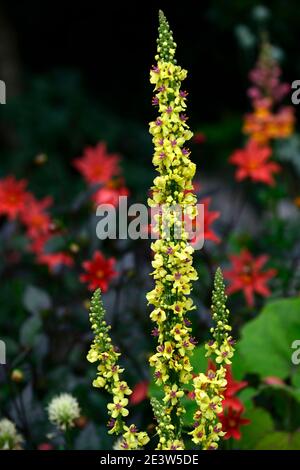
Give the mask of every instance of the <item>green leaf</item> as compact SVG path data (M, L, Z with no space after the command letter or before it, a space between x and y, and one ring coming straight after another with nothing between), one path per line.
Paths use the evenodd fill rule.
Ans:
M32 285L29 285L26 289L24 294L23 301L25 307L29 312L33 314L37 314L44 310L48 310L51 306L51 300L47 292L43 290Z
M300 298L295 298L291 299L283 299L271 302L264 308L259 316L246 324L242 331L241 339L238 346L238 352L243 360L245 371L257 374L262 377L271 376L275 376L284 379L291 377L299 384L300 367L294 366L291 360L292 351L291 346L294 340L300 336Z
M20 331L20 341L23 346L28 347L33 347L35 343L37 337L40 332L42 324L42 323L39 317L35 316L33 316L26 320L23 324Z
M269 434L265 436L258 443L255 447L255 450L300 450L300 432L292 433L281 432L277 431Z
M242 401L246 409L248 410L252 408L253 408L253 399L257 394L258 393L257 390L251 387L247 387L239 392L238 394L238 398Z
M193 368L193 373L197 374L200 372L206 372L208 365L208 358L204 356L206 355L205 345L203 344L204 345L197 346L194 350L190 360Z
M255 408L251 410L248 410L245 416L251 421L250 424L246 425L241 428L242 434L241 440L234 443L235 448L245 450L249 449L253 449L258 442L265 436L274 430L273 420L268 412L261 408Z
M164 395L163 388L156 385L153 379L149 385L149 389L148 392L150 397L152 398L156 398L160 400L164 397Z
M194 421L193 417L195 413L197 410L197 405L195 401L195 400L184 397L182 400L182 404L184 407L186 411L184 415L183 416L183 422L184 426L191 427Z

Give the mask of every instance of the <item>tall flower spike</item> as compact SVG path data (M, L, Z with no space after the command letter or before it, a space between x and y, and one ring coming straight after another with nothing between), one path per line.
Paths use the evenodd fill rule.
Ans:
M181 400L184 394L184 387L192 378L192 369L189 357L196 344L191 336L190 324L186 317L186 313L194 308L192 300L188 297L192 289L192 282L198 278L192 263L193 249L189 242L182 215L188 215L192 221L196 215L196 197L193 193L192 179L195 173L195 165L189 158L190 151L185 147L185 142L191 138L192 134L187 124L187 118L185 114L187 92L181 89L181 82L186 78L187 72L176 64L174 57L176 45L164 14L159 12L159 30L157 64L151 69L150 80L155 86L154 104L158 106L159 115L155 121L150 123L150 132L153 136L154 152L153 162L159 174L155 179L151 197L148 202L156 213L155 219L157 224L154 230L159 234L158 238L152 245L154 256L153 266L154 270L152 274L156 284L154 290L148 293L147 300L155 307L150 316L155 323L158 333L158 341L157 352L150 359L150 365L154 367L156 383L164 387L164 396L165 412L170 415L174 430L174 439L181 442L181 416L184 412ZM166 445L162 440L159 444L160 448Z
M107 405L108 411L110 418L108 425L110 429L109 433L118 435L123 434L121 440L120 445L122 449L131 450L140 448L148 442L149 438L145 432L139 432L134 424L129 427L126 426L124 419L129 413L127 408L128 402L128 397L132 392L125 381L121 379L121 374L125 370L119 367L118 360L120 354L117 349L113 345L109 335L110 327L106 324L105 317L105 310L102 302L100 289L97 289L94 293L91 300L90 315L91 326L94 333L94 339L87 357L88 361L92 363L98 362L97 373L97 377L93 382L93 386L99 388L103 388L112 395L112 402Z
M219 416L223 411L222 403L224 396L223 394L227 386L225 364L230 364L233 353L232 338L230 335L231 328L228 323L229 311L226 306L227 297L225 293L225 287L221 270L219 267L215 276L211 310L215 327L211 328L212 339L206 346L207 352L207 356L212 356L213 364L206 374L201 373L193 379L195 398L198 408L194 416L194 429L190 432L193 442L200 445L204 451L218 448L218 442L225 434L222 430L222 424L220 423Z

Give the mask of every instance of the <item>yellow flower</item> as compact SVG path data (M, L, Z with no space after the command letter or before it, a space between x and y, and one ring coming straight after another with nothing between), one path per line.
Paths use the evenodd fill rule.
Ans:
M193 442L196 444L198 444L204 441L206 438L205 428L204 425L200 425L198 426L197 426L189 433L192 437Z
M87 360L92 363L97 361L98 359L98 353L95 349L91 348L87 355Z
M105 386L106 382L106 381L103 377L99 376L93 381L93 386L97 388L101 388Z
M163 322L166 320L166 314L164 310L160 308L156 308L158 309L153 310L151 314L150 315L151 320L158 322L158 323Z
M163 357L164 357L168 359L172 357L173 351L173 347L170 341L166 341L168 342L165 342L162 349L162 353Z
M231 364L231 359L233 355L233 348L229 345L227 341L218 349L216 349L215 354L217 355L216 360L217 363L219 364L223 362L226 364Z
M163 400L166 403L170 401L173 407L177 402L178 400L178 398L180 398L184 395L184 391L178 389L178 385L177 384L173 384L171 388L170 387L166 387L166 391L165 396Z
M150 439L146 432L139 432L137 436L139 446L141 447L147 444L150 440Z
M113 399L113 403L108 403L107 407L110 412L112 418L116 418L121 415L122 417L128 416L129 413L126 407L128 403L128 399L126 398L122 398L114 397Z
M119 381L121 382L117 382L115 387L112 390L113 394L119 397L123 397L125 395L130 395L132 392L132 390L130 389L125 381Z

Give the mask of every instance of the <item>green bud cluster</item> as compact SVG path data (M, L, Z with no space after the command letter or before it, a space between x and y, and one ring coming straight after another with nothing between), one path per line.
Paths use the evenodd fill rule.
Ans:
M164 62L169 62L175 64L176 60L174 59L176 48L176 43L174 42L173 35L168 22L163 12L160 9L159 14L159 23L157 45L157 49L158 55L157 60L160 60Z

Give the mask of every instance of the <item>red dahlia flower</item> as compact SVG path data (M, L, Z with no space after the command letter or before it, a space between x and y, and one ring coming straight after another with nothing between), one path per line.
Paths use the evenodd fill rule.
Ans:
M49 270L49 271L53 272L60 267L64 265L65 266L71 267L74 265L74 261L72 257L68 254L63 252L56 252L54 253L42 253L37 256L37 261L39 264L43 264L47 266Z
M232 269L223 271L225 279L229 280L230 284L226 291L229 294L239 291L243 291L247 302L248 306L254 306L254 294L255 292L265 297L269 296L271 293L267 285L267 282L276 275L277 271L274 269L269 269L265 271L262 271L262 267L266 264L269 256L263 255L256 258L245 248L239 255L232 255L230 258L232 265Z
M25 189L27 185L27 180L21 180L17 181L13 175L10 175L0 181L0 215L4 215L12 220L16 218L24 208L24 204L28 194Z
M220 217L220 211L210 211L209 206L212 198L208 197L199 202L204 205L204 227L202 226L197 227L198 217L195 218L191 221L188 217L186 221L185 219L186 225L186 231L192 235L194 232L194 236L191 240L191 245L197 245L197 244L201 238L205 241L209 240L219 244L220 239L213 230L212 225L216 219Z
M236 381L233 376L232 371L232 369L230 365L226 365L226 377L227 384L226 389L223 395L224 395L225 398L230 398L234 396L237 393L248 385L248 381Z
M229 162L237 166L238 168L235 175L237 181L240 181L249 178L255 181L264 183L273 186L275 182L273 177L275 173L280 172L281 168L277 163L270 161L269 162L272 151L269 146L260 146L255 140L250 140L244 149L237 150L229 157Z
M80 276L81 282L88 283L88 289L93 290L100 288L105 293L108 289L110 280L118 274L114 269L116 260L113 258L106 259L100 251L96 251L92 259L87 261L83 262L82 266L86 272Z
M106 144L104 142L100 142L94 147L87 147L84 151L83 156L74 160L73 163L76 168L83 176L88 184L105 183L109 181L112 177L117 176L120 172L119 164L120 158L118 154L111 154L107 152Z
M34 238L38 237L43 234L47 234L51 225L52 221L49 215L45 210L52 204L52 197L47 197L40 201L36 200L33 195L28 195L28 196L25 202L24 207L20 215L21 220L27 228L27 233L29 237Z
M243 425L249 424L251 420L241 417L244 411L244 407L238 410L231 407L223 407L223 412L218 415L220 421L222 425L222 431L226 433L224 439L226 440L232 437L237 440L241 439L241 434L240 427Z
M110 204L116 207L119 205L119 196L129 196L129 191L124 182L123 178L118 178L110 181L103 187L94 193L92 197L96 205L106 204Z

